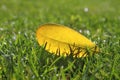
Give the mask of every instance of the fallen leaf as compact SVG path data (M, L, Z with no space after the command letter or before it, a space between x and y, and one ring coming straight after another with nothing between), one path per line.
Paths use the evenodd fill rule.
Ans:
M46 50L51 53L58 55L69 56L67 55L72 55L74 57L85 57L87 55L88 51L89 50L93 52L94 53L99 51L99 48L92 42L84 36L78 32L66 26L55 24L46 24L42 25L37 29L36 34L37 39L39 44L41 45L39 46L43 46L43 45L45 46L45 50Z

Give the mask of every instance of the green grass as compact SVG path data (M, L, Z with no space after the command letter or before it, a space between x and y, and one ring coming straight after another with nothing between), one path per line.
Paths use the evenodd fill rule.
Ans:
M120 12L119 7L120 1L118 0L89 0L58 0L60 1L52 0L18 0L9 0L11 1L5 0L0 0L0 80L66 80L64 79L69 78L72 80L119 80L120 78L120 42ZM93 41L100 47L101 51L100 53L93 56L91 56L84 58L60 57L50 54L43 49L45 48L40 47L37 42L35 33L40 24L44 24L46 23L56 23L68 26L78 31L81 30L83 35L84 35ZM86 8L88 8L88 12L83 11ZM90 33L89 35L87 32L88 30Z

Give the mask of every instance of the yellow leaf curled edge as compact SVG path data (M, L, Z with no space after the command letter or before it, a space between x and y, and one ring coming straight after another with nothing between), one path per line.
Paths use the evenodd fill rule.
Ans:
M40 45L41 46L45 45L45 49L49 52L57 55L69 56L68 55L72 54L73 57L85 57L87 54L87 49L88 49L94 53L94 52L98 52L99 50L99 48L92 42L84 36L78 32L68 27L62 25L54 24L43 24L45 25L41 25L36 32L36 35L38 42Z

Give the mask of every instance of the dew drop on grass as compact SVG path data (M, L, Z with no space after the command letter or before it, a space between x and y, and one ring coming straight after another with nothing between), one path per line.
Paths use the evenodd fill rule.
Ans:
M101 22L105 22L106 21L106 17L105 19L104 17L100 19Z
M15 35L12 37L14 41L15 39L16 41L16 35Z
M3 10L7 10L7 9L6 5L2 5L1 7Z
M103 43L106 43L106 40L103 40Z
M4 29L5 28L0 28L0 31L3 31Z
M14 26L15 25L15 21L12 21L11 24L11 26Z
M2 55L5 57L10 57L10 55L6 54Z
M0 67L0 71L2 69L1 65Z
M9 44L12 44L13 43L10 39L9 42Z
M45 80L45 77L43 75L39 75L41 76L43 80Z
M18 33L19 34L21 34L20 30Z
M120 20L120 16L118 16L118 20Z
M110 35L106 32L102 34L105 36L103 37L110 37Z
M57 78L59 75L60 74L56 74Z
M88 12L89 10L86 6L84 9L84 12Z
M57 70L56 66L54 69L55 73Z
M82 30L80 28L79 32L82 33Z
M113 38L116 38L116 35L114 35Z
M35 79L35 75L34 76L33 74L32 79Z
M65 66L61 66L62 70L64 67Z
M90 31L88 30L84 30L84 32L85 34L90 35Z
M2 43L5 45L8 43L4 42Z
M87 30L81 30L80 28L79 32L82 33L84 33L88 35L90 35L90 31L86 29Z
M43 75L39 75L42 77L43 77Z

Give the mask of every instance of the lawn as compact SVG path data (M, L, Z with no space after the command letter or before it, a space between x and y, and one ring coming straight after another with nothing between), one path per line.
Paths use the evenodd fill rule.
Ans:
M49 0L17 0L0 0L0 80L119 80L120 78L120 28L120 9L119 11L120 5L119 7L120 1L118 0L85 0ZM66 57L54 55L44 50L44 47L39 46L39 45L36 39L36 31L40 25L45 24L47 23L52 23L61 24L69 27L81 33L94 42L99 46L100 50L101 51L97 54L82 58L74 58L71 56Z

